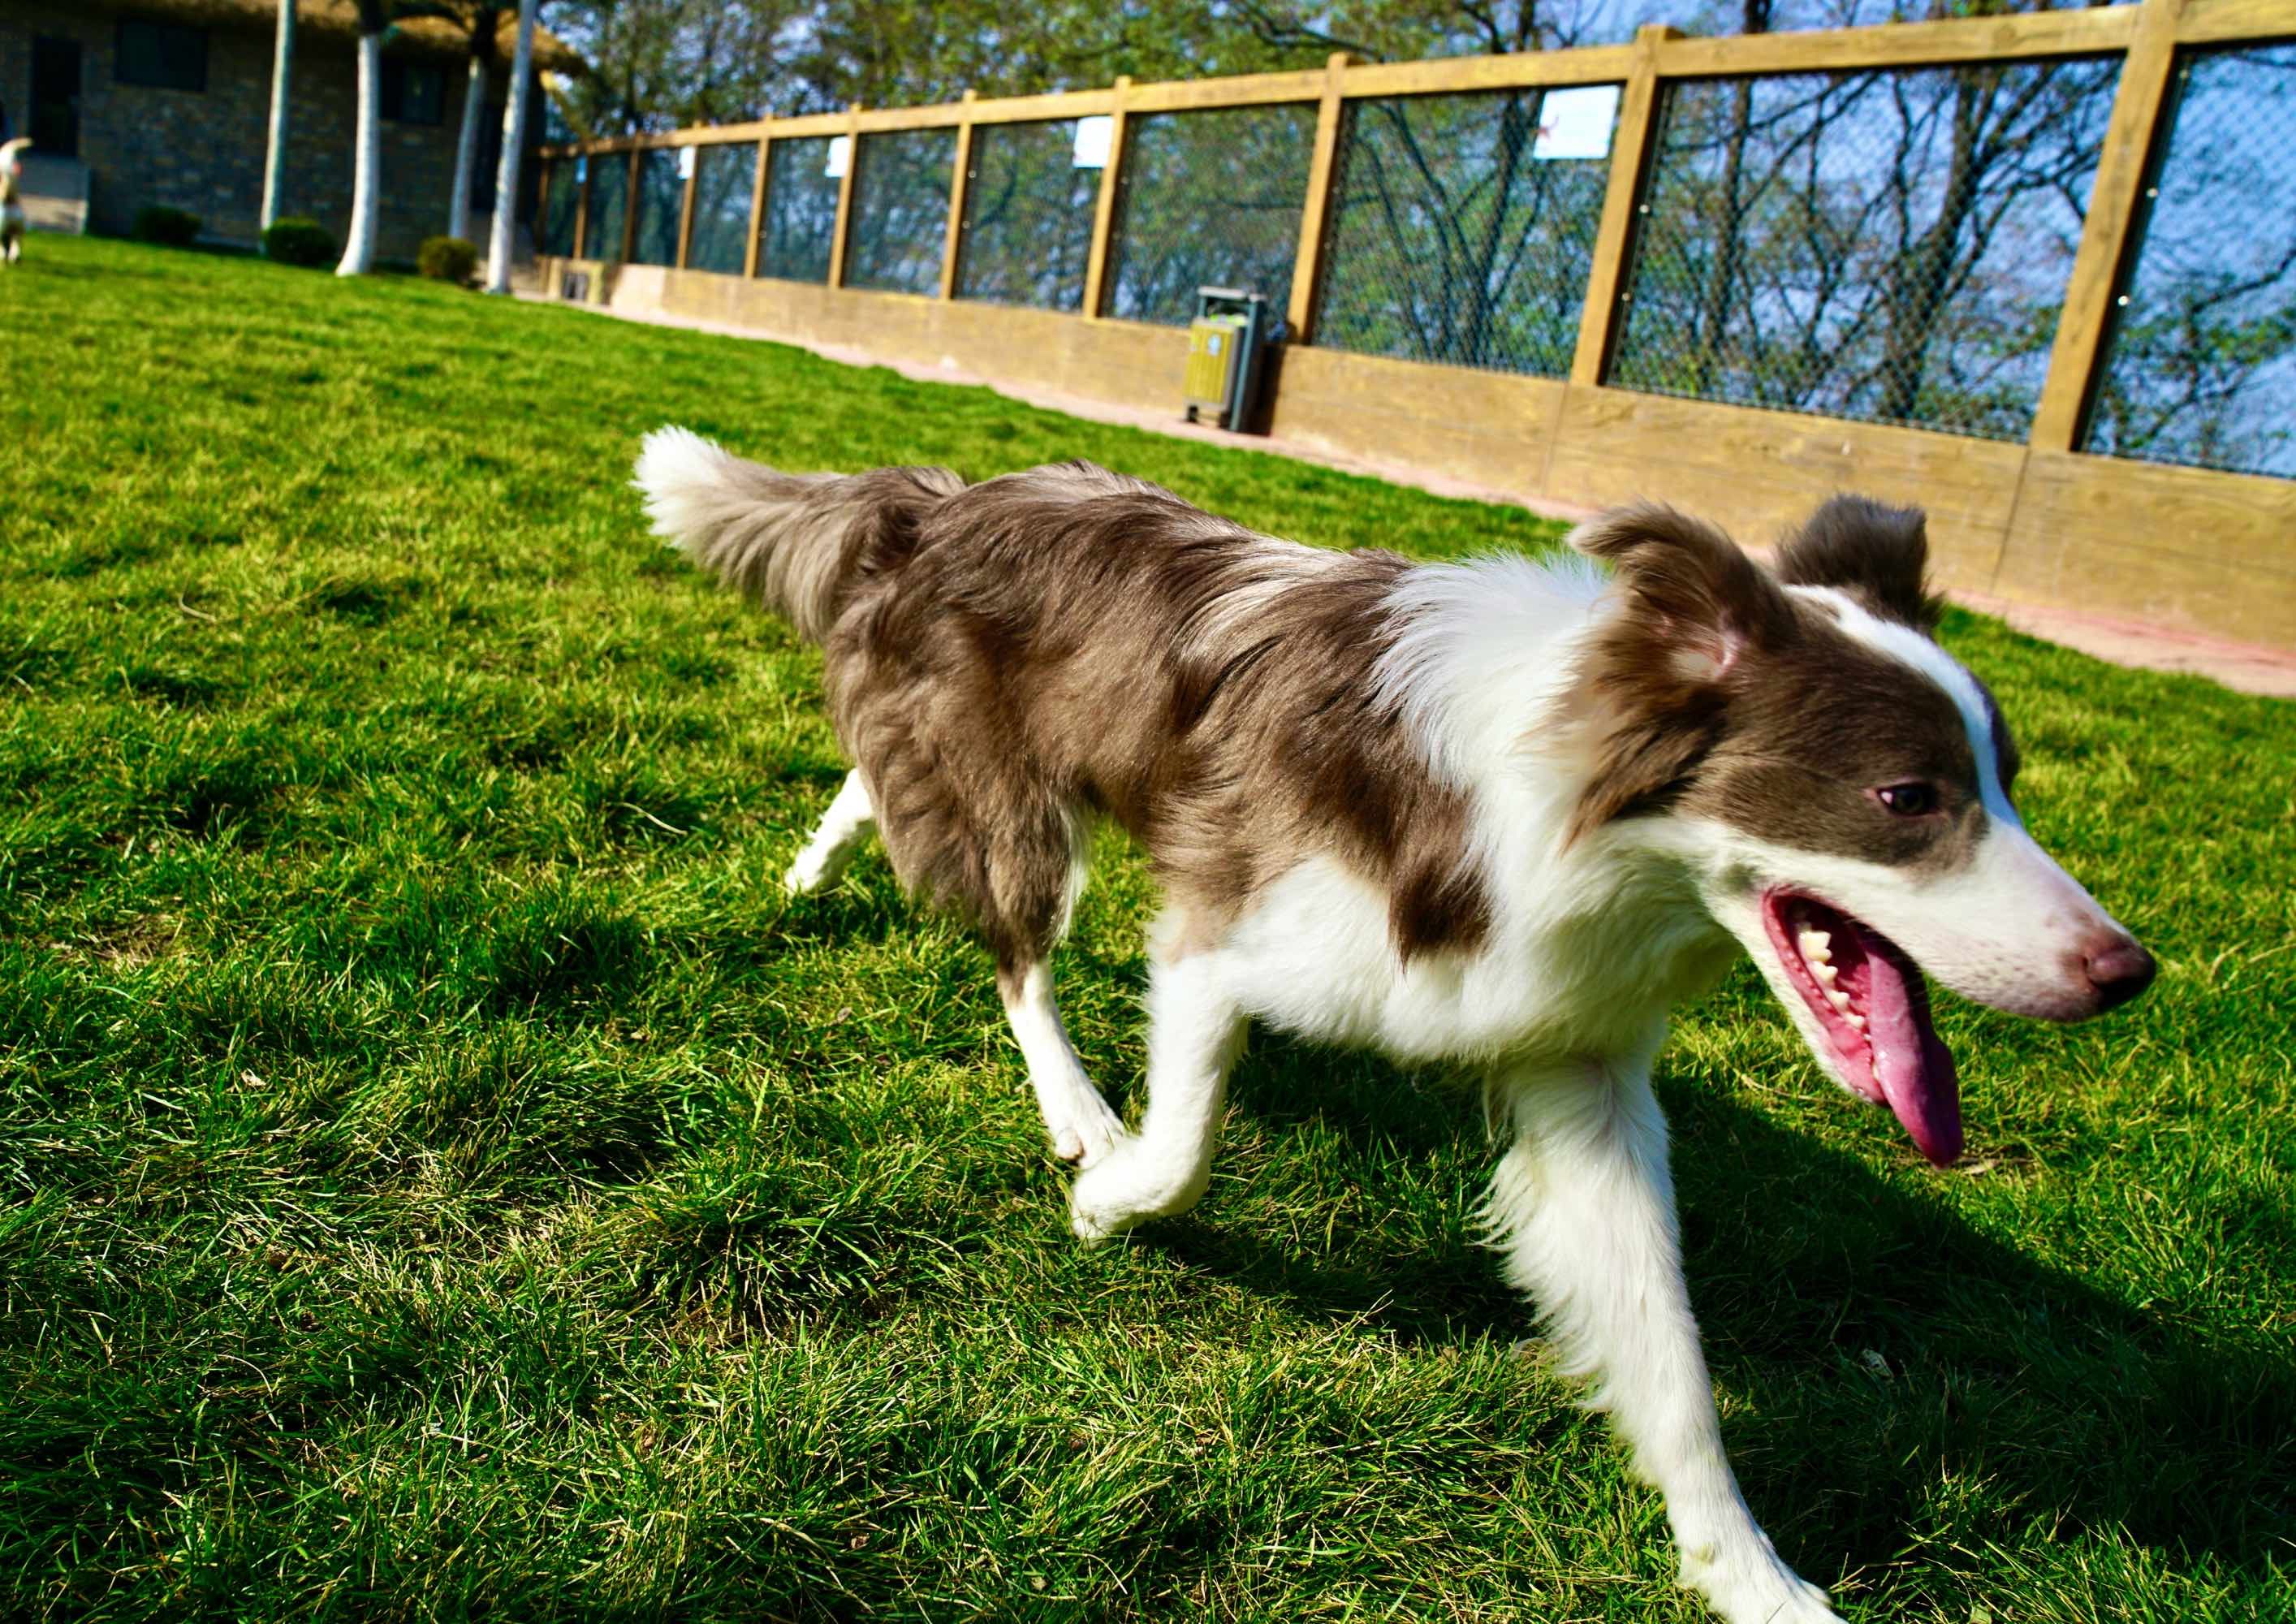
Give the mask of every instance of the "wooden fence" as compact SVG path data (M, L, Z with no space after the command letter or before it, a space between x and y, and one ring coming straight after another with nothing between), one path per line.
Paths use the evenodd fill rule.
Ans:
M2202 46L2296 39L2296 0L2143 0L2143 4L1831 31L1702 39L1652 25L1626 45L1509 56L1359 65L1335 54L1322 70L1104 88L904 109L863 109L545 148L551 167L585 160L570 255L542 259L543 285L558 291L570 267L589 272L589 297L614 306L714 317L804 341L849 344L889 358L955 363L993 379L1136 404L1177 397L1184 334L1107 316L1129 119L1150 114L1296 103L1317 110L1287 310L1291 334L1273 370L1267 410L1275 432L1508 490L1593 506L1642 494L1682 503L1759 542L1837 488L1927 506L1943 581L1951 588L2164 622L2237 641L2296 648L2296 480L2088 455L2079 444L2103 365L2115 300L2132 264L2180 54ZM1672 81L2087 57L2119 57L2120 69L2045 373L2023 444L1625 390L1611 382L1665 87ZM1567 377L1537 377L1350 353L1315 342L1343 120L1349 103L1370 99L1588 85L1621 86L1585 298ZM993 305L958 297L957 274L973 132L987 126L1103 116L1113 123L1094 216L1080 315ZM955 137L938 296L866 291L846 285L859 146L870 135L945 127ZM758 148L746 250L740 275L689 269L698 162L687 167L673 264L633 265L645 153L731 144ZM802 285L760 275L758 245L774 143L823 135L849 137L824 283ZM617 158L630 166L617 242L591 242L590 188Z

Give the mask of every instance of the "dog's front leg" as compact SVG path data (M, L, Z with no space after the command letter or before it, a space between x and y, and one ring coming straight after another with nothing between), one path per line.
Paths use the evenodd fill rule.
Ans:
M1138 1134L1128 1136L1075 1179L1070 1203L1072 1226L1081 1240L1096 1243L1152 1218L1174 1216L1192 1208L1206 1188L1227 1076L1240 1048L1245 1024L1241 1010L1220 985L1211 954L1198 954L1152 963L1147 1001L1150 1021L1147 1103Z
M1660 1489L1680 1551L1682 1583L1700 1590L1729 1624L1814 1624L1834 1619L1821 1590L1800 1580L1778 1556L1746 1507L1724 1452L1711 1389L1681 1269L1678 1231L1663 1118L1650 1086L1646 1057L1528 1065L1499 1079L1518 1137L1495 1175L1488 1211L1508 1252L1508 1276L1542 1308L1562 1371L1591 1382L1589 1404L1610 1413L1641 1474Z

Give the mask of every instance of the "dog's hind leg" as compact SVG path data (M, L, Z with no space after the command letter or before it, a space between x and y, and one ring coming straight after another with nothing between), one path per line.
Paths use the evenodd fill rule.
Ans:
M1642 1475L1660 1489L1680 1552L1682 1582L1702 1592L1728 1624L1839 1624L1822 1591L1802 1581L1779 1557L1747 1508L1725 1455L1708 1372L1681 1271L1677 1223L1662 1115L1649 1085L1648 1055L1528 1066L1499 1079L1519 1136L1495 1175L1486 1217L1507 1251L1508 1276L1542 1308L1561 1371L1590 1382L1589 1405L1608 1411Z
M1246 1027L1242 1012L1220 984L1211 955L1201 954L1153 962L1147 1000L1150 1017L1147 1103L1138 1135L1123 1138L1110 1155L1077 1177L1071 1193L1071 1225L1080 1240L1095 1243L1153 1218L1174 1216L1192 1209L1206 1189L1229 1071L1241 1048Z
M784 877L785 889L792 895L804 895L834 883L858 846L873 826L873 808L858 768L849 772L810 841L795 859Z

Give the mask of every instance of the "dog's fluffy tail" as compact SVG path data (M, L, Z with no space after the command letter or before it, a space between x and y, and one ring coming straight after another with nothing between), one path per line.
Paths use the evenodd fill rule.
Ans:
M646 436L636 465L635 484L644 493L654 531L706 570L783 614L810 641L823 641L854 586L870 575L897 567L914 547L918 524L933 507L964 487L958 475L940 468L882 468L853 476L788 474L742 459L684 428L663 427Z

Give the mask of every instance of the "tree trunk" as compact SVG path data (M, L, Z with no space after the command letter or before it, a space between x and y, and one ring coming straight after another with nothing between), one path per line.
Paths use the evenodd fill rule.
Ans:
M447 235L462 240L470 241L470 203L480 132L488 83L486 62L475 46L470 61L458 140L456 162L452 184Z
M1752 82L1742 78L1733 84L1730 132L1726 148L1722 191L1722 213L1705 287L1702 290L1697 321L1697 348L1693 359L1692 394L1704 398L1709 393L1723 340L1742 251L1746 201L1742 195L1745 158L1751 134ZM1741 9L1742 33L1751 35L1768 32L1773 0L1744 0Z
M1722 185L1721 217L1697 320L1697 348L1693 357L1690 392L1700 398L1708 397L1723 342L1741 251L1745 208L1742 193L1745 152L1751 137L1752 81L1742 78L1732 86L1732 113Z
M532 42L538 0L521 0L519 25L505 114L491 230L487 288L489 292L508 293L521 159L526 140L532 77Z
M381 148L379 104L382 41L381 30L361 33L359 43L354 185L350 222L344 253L336 273L341 276L370 273L374 263L379 210L379 186Z
M1952 153L1938 219L1923 235L1898 257L1889 300L1890 325L1884 342L1882 388L1874 412L1881 421L1911 421L1918 404L1929 362L1929 348L1944 306L1946 287L1962 232L1975 207L1984 170L1974 152L1994 95L1994 85L1980 82L1993 71L1978 68L1957 72Z
M279 216L283 191L296 25L294 0L278 0L274 70L263 187L259 215L259 229L267 231Z

